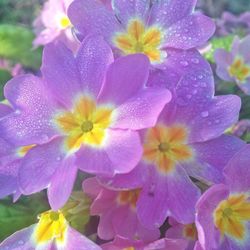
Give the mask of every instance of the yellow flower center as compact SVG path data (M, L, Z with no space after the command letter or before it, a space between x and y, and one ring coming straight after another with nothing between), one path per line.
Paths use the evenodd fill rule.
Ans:
M65 138L66 149L75 151L79 149L83 143L92 146L101 146L104 141L106 133L105 129L106 130L109 126L111 122L111 116L113 108L105 106L97 106L94 100L91 97L85 96L78 99L75 105L71 111L62 112L57 115L55 119L57 125L64 135L65 135L66 139Z
M132 209L134 209L136 208L136 204L140 194L140 191L142 190L138 189L133 189L135 190L125 191L120 191L118 196L118 200L117 198L119 204L124 205L125 205L129 204Z
M39 244L42 244L56 239L57 243L61 243L65 242L65 238L67 229L67 222L62 213L60 212L51 211L47 211L47 212L42 213L39 218L39 221L35 229L34 234L35 241Z
M193 154L191 149L186 143L188 134L186 129L182 126L177 125L169 127L162 125L157 125L155 128L149 129L146 135L144 145L144 150L143 159L147 162L156 165L159 171L166 174L170 172L174 169L176 162L186 161L191 159Z
M250 66L245 64L243 59L239 58L238 57L228 69L228 71L231 77L234 77L241 82L244 82L249 76L250 78Z
M125 32L121 32L116 34L113 40L115 46L119 48L125 55L139 53L143 53L148 56L152 63L159 63L163 60L167 53L161 50L161 46L163 39L164 33L157 27L145 27L144 23L139 20L135 19L130 21Z
M65 15L63 15L59 17L59 25L61 29L65 29L71 26L71 24L70 19Z
M192 240L197 240L198 238L197 230L195 225L193 222L192 224L188 224L184 226L183 232L184 236L185 237Z
M17 154L20 158L25 156L28 152L28 151L37 145L33 144L31 145L20 147L17 149Z
M226 235L234 238L237 240L243 240L246 235L246 222L250 220L250 203L247 196L243 194L237 195L232 195L226 200L221 201L215 210L213 215L214 219L214 223L216 227L220 232L222 236Z
M135 248L133 247L126 247L128 248L123 248L123 250L135 250Z

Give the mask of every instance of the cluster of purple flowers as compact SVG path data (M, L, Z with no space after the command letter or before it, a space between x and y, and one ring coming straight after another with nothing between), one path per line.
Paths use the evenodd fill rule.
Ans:
M250 248L250 147L237 137L228 135L224 132L238 121L241 104L240 98L235 95L215 96L213 73L209 64L196 49L205 44L215 31L215 26L211 19L195 11L196 0L115 0L111 1L87 0L50 0L45 6L42 16L36 22L46 27L35 40L35 44L47 44L44 49L40 77L28 74L15 77L6 84L4 91L6 102L0 106L0 199L11 194L16 201L21 195L29 195L46 189L51 210L41 214L38 223L16 233L0 243L0 249L19 250L46 249L89 250L93 249L116 250L246 250ZM82 184L83 190L91 199L90 214L99 217L97 232L100 241L94 243L69 226L62 209L70 197L79 171L89 174ZM232 55L219 50L215 58L221 62L217 74L230 80L243 81L242 90L249 91L250 68L243 63L250 63L250 56L243 53L250 42L249 37L242 41L236 39ZM199 184L207 187L202 189Z

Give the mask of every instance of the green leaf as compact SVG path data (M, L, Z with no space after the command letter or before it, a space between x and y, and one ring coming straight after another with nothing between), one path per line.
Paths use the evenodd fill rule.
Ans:
M31 225L37 222L37 215L44 211L49 210L49 206L43 193L39 193L34 195L26 197L22 197L17 203L13 203L10 197L6 198L7 199L0 200L0 242L7 237L15 232Z
M34 38L34 34L29 30L21 26L17 26L5 24L1 24L0 27L0 57L4 58L9 59L17 63L21 63L24 66L33 69L37 69L40 67L42 50L41 49L33 50L32 47L32 42Z
M6 82L12 78L11 74L8 70L0 69L0 101L4 99L3 92L3 88Z
M205 58L212 63L215 63L214 58L214 54L217 49L222 48L220 49L225 49L226 51L230 51L232 46L232 44L234 37L233 35L229 35L224 37L216 38L211 39L210 44L211 42L211 49L207 52L205 54Z

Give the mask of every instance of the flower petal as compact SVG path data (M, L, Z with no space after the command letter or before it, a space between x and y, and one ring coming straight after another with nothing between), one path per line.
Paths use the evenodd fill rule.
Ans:
M165 42L163 46L167 47L179 49L189 49L200 46L204 45L207 41L213 34L215 30L215 25L213 21L209 18L201 14L197 13L188 16L180 20L176 23L171 26L167 31Z
M62 164L62 160L64 157L64 153L59 149L62 144L62 138L58 138L53 140L47 144L40 145L33 148L28 152L22 162L19 173L19 183L21 187L22 192L28 195L33 193L38 192L47 187L51 181L51 179L57 168Z
M168 90L160 88L146 88L141 91L136 95L123 104L118 107L115 111L115 121L112 125L112 127L122 129L130 129L137 130L152 127L156 124L158 116L166 104L171 101L171 94Z
M97 1L89 0L81 1L83 0L75 0L70 6L68 10L68 15L71 22L80 34L80 41L84 37L90 34L98 34L103 36L107 41L111 42L113 34L120 29L120 25L117 20L114 14L104 6L101 2Z
M0 120L0 136L8 141L21 146L48 142L55 133L54 128L50 121L50 116L54 110L55 104L43 81L35 76L29 75L22 75L10 80L5 87L5 95L15 111L9 115Z
M80 73L81 83L86 91L92 94L97 97L100 91L105 79L106 72L108 67L114 60L112 51L111 49L101 36L88 36L83 42L81 46L78 51L76 59L77 61L77 65L79 73Z
M96 244L90 240L86 237L81 234L77 231L72 228L69 227L67 233L67 235L68 239L66 244L64 248L63 246L63 250L101 250L101 247L100 247ZM62 249L58 247L57 249Z
M250 160L250 145L246 145L245 147L241 149L238 153L234 155L227 165L224 170L224 173L226 180L227 185L230 186L230 189L235 192L249 192L250 186L249 179L250 181L250 172L249 168Z
M55 44L50 44L45 46L43 54L43 61L41 69L42 73L47 85L47 87L55 97L60 103L67 107L71 107L73 99L80 90L80 82L78 70L74 56L72 52L62 43Z
M117 105L122 104L131 98L141 90L147 82L149 73L149 68L150 64L148 59L145 55L139 54L134 54L136 55L131 55L117 59L109 68L108 70L105 84L103 86L102 90L98 99L101 102L113 102Z
M195 151L196 159L192 162L188 163L185 169L189 175L203 181L211 183L221 183L224 178L222 173L224 168L231 158L240 150L245 146L245 142L237 138L232 136L223 135L215 139L205 142L200 143L196 143L191 146Z
M53 210L57 210L61 208L67 201L73 189L77 173L77 167L75 163L75 157L71 156L70 156L63 160L63 161L61 165L57 168L51 180L50 186L48 188L48 198L50 205Z
M139 136L137 132L129 130L118 130L108 129L107 132L106 144L102 148L83 147L77 154L77 160L76 164L80 169L89 173L94 174L102 175L111 177L115 174L122 173L128 173L136 166L140 159L142 154L142 148Z
M168 27L192 13L196 4L197 0L188 0L184 1L180 0L170 0L172 1L167 0L164 0L160 1L154 1L153 4L150 14L150 21L148 21L152 24L156 23L160 23L166 27Z
M148 17L147 16L149 10L150 4L150 0L134 0L130 1L118 0L113 0L112 2L112 6L116 14L116 15L121 22L126 24L129 20L130 19L134 17L144 20Z

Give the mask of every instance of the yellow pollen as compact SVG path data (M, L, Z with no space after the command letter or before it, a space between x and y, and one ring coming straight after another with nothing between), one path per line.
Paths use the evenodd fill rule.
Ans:
M85 133L92 131L94 126L93 127L93 123L90 121L84 121L81 126L82 131Z
M228 71L231 77L234 77L239 81L243 83L244 83L247 78L250 77L250 66L244 63L244 60L240 58L236 58L234 62L232 64L228 69Z
M129 204L132 209L134 209L136 208L136 204L139 197L140 193L141 190L139 189L133 189L135 190L125 191L120 191L118 197L118 203L122 205L124 205Z
M64 243L67 229L67 222L63 214L59 211L58 212L52 211L48 211L43 213L39 216L39 221L35 229L34 234L35 241L39 244L45 243L50 241L55 240L60 243Z
M63 29L65 29L69 27L70 25L71 27L71 23L68 17L65 15L64 17L63 15L60 19L60 27Z
M161 152L167 152L170 148L169 144L164 142L162 143L160 143L158 147Z
M155 127L148 130L145 137L144 146L144 150L143 159L150 164L154 164L161 173L166 174L174 170L176 162L188 161L193 157L193 153L190 147L186 144L188 133L186 129L182 126L176 125L169 127L160 124Z
M74 106L72 110L68 111L63 111L56 115L55 120L57 126L65 136L65 140L66 150L71 150L75 151L79 149L83 144L91 145L96 147L101 146L104 141L106 134L106 129L111 125L111 119L113 108L103 105L97 106L95 102L91 97L87 96L83 96L78 99Z
M126 32L117 33L114 37L113 41L117 48L119 48L125 55L139 53L143 53L148 56L152 63L161 63L166 54L167 53L161 50L161 45L163 41L163 32L157 27L146 27L141 20L134 19L129 22Z
M226 200L221 201L215 210L213 215L214 219L214 223L216 227L220 232L222 237L226 235L233 238L237 240L243 240L246 235L246 222L250 221L250 203L247 196L243 194L237 195L232 195Z

